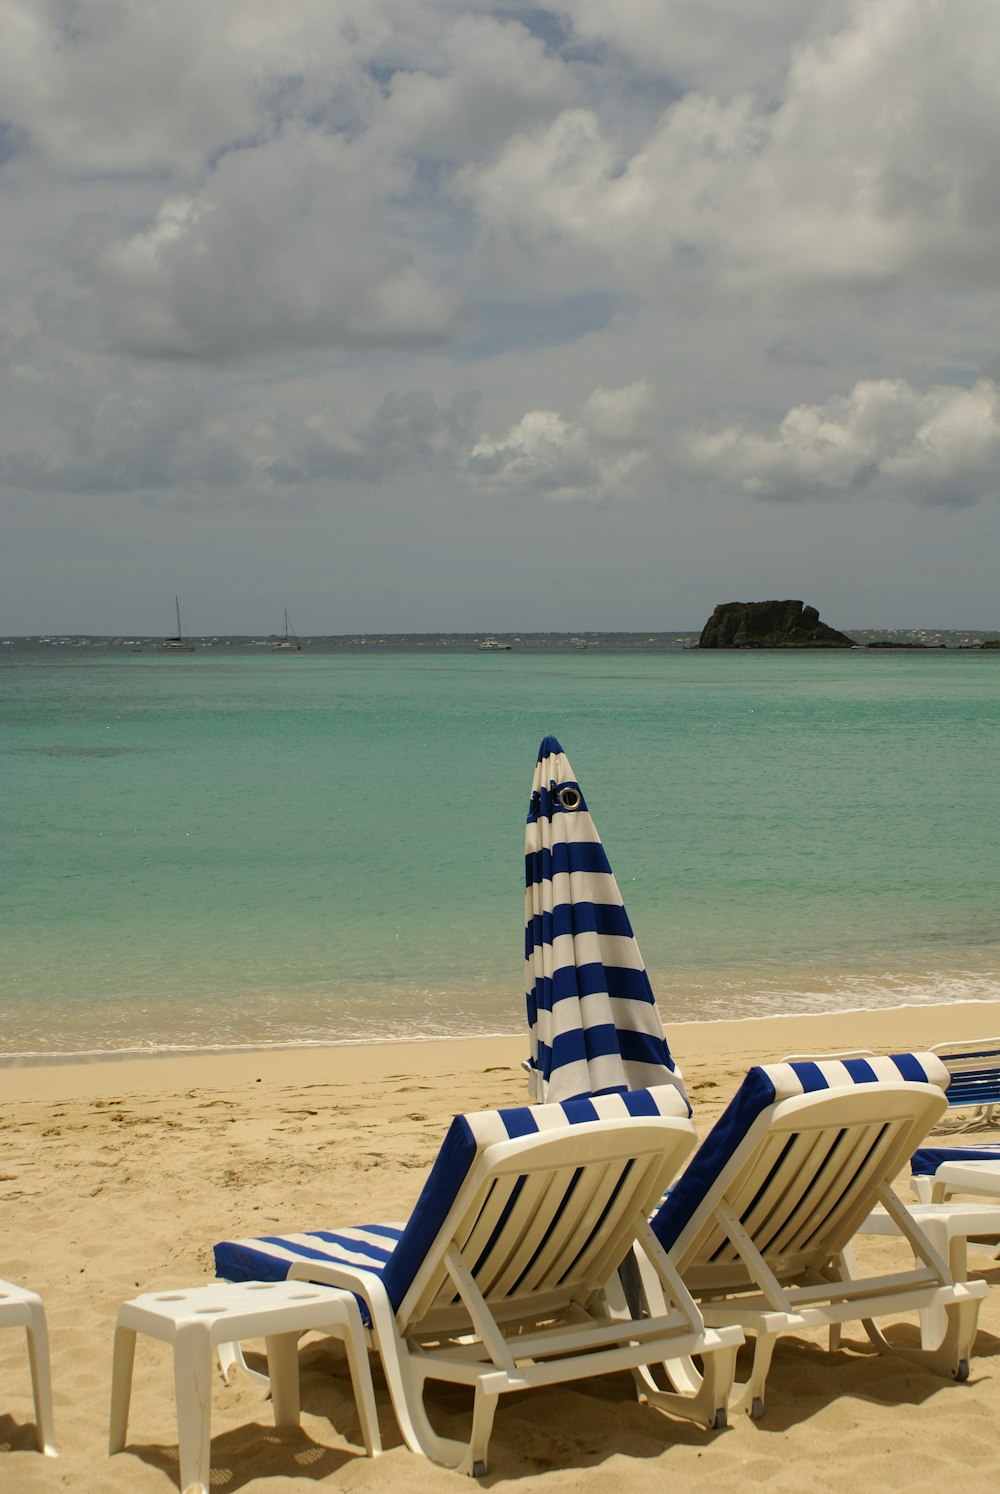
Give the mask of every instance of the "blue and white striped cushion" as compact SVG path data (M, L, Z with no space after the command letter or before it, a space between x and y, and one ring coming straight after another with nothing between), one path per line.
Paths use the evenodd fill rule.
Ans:
M303 1261L335 1263L370 1270L380 1277L393 1308L398 1307L438 1233L477 1155L495 1143L595 1121L654 1116L689 1117L688 1102L672 1085L557 1103L457 1115L453 1120L407 1224L381 1224L223 1241L214 1247L216 1275L230 1281L285 1279L292 1264Z
M784 1100L824 1090L902 1080L929 1083L946 1091L950 1077L944 1063L934 1053L905 1053L880 1057L781 1063L751 1068L734 1097L651 1220L653 1230L664 1247L669 1250L698 1209L706 1193L735 1152L755 1120L765 1109Z
M531 1043L531 1064L541 1078L545 1098L558 1098L674 1083L683 1091L683 1082L667 1045L651 986L615 877L569 761L554 736L541 742L533 782L525 835L525 988Z

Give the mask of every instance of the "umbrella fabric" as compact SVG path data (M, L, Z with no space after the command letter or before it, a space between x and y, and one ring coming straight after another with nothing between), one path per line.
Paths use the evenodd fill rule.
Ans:
M616 881L568 759L554 736L541 742L532 788L525 838L525 946L527 1007L530 1032L529 1082L534 1099L551 1101L672 1083L686 1096L682 1077L671 1057L651 987Z

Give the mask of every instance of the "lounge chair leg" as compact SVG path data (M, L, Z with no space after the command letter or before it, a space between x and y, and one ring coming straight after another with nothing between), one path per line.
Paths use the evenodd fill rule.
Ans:
M412 1357L400 1338L394 1316L386 1301L376 1300L369 1303L374 1334L396 1419L405 1444L411 1451L422 1455L443 1466L454 1469L461 1467L467 1452L466 1444L442 1437L432 1427L424 1405L424 1379L414 1365Z
M942 1308L925 1309L922 1315L922 1339L924 1335L923 1317L926 1312L942 1313L946 1327L940 1342L935 1349L910 1350L897 1348L890 1344L872 1320L863 1320L863 1325L871 1342L880 1352L906 1358L917 1364L928 1365L940 1373L961 1382L967 1381L981 1302L980 1297L962 1302L952 1303Z
M961 1382L969 1378L969 1365L977 1329L981 1298L974 1298L964 1302L954 1303L944 1308L946 1323L945 1333L937 1349L921 1355L922 1360L930 1363L939 1371Z
M265 1400L270 1394L270 1381L269 1376L251 1368L246 1361L243 1350L242 1343L238 1342L219 1343L216 1350L221 1373L224 1383L229 1384L231 1379L231 1373L234 1367L238 1368L252 1380L261 1385L265 1392Z
M753 1356L750 1375L745 1383L736 1383L729 1408L735 1412L745 1411L753 1420L760 1420L764 1413L764 1389L776 1341L776 1334L758 1333L754 1341Z
M499 1398L497 1393L484 1390L481 1384L476 1384L471 1431L467 1456L460 1471L465 1471L475 1478L484 1477L487 1471L487 1451Z
M712 1430L723 1430L728 1424L728 1409L734 1381L738 1345L727 1345L705 1354L702 1359L703 1370L700 1374L689 1357L681 1358L665 1363L662 1367L671 1384L676 1387L673 1391L661 1390L644 1367L636 1372L640 1400L667 1412Z
M360 1426L368 1457L376 1457L382 1450L377 1411L368 1353L364 1345L364 1335L359 1312L356 1333L348 1334L343 1341L348 1364Z

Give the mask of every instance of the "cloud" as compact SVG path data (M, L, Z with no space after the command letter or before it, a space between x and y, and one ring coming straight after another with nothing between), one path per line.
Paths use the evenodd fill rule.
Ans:
M858 382L847 396L834 397L819 405L798 405L787 412L774 435L734 426L692 437L689 446L690 461L701 474L738 485L745 491L764 498L795 499L872 487L897 492L933 506L964 507L1000 493L1000 390L992 381L983 379L970 388L934 384L922 393L904 380L881 379Z
M636 445L648 438L654 413L655 393L652 382L645 377L619 388L596 388L588 398L584 408L584 420L594 439L613 445Z
M770 91L782 77L791 47L800 39L804 20L803 0L741 0L736 6L729 0L646 0L561 0L558 6L580 41L613 48L644 74L660 74L684 90L708 88L726 94L752 89ZM820 18L828 25L847 9L846 0L835 0L812 8L811 24L815 26Z
M224 360L295 347L408 348L447 344L472 328L461 256L470 236L448 184L459 161L489 158L515 130L549 119L578 92L572 70L517 21L386 0L302 0L278 10L263 0L184 0L164 9L129 0L78 0L70 20L56 0L12 0L14 42L0 58L12 149L42 161L55 179L96 172L119 199L114 206L82 214L63 237L63 261L74 272L77 300L103 345L145 356Z
M64 492L79 495L197 491L206 507L235 497L249 508L265 494L321 483L382 486L399 474L431 471L449 475L459 467L474 438L479 395L467 389L440 403L429 389L394 390L382 396L369 413L349 418L337 403L276 411L264 401L244 401L229 410L206 407L204 380L179 376L173 365L140 364L137 376L126 377L120 361L65 360L43 364L18 363L4 381L0 406L0 480L26 492ZM48 394L46 404L36 401L40 387Z
M251 475L246 457L218 420L206 414L195 393L159 379L143 384L112 377L101 380L92 367L85 371L71 366L59 370L60 386L51 391L52 403L27 423L9 421L0 453L0 477L15 489L83 494L122 493L179 488L233 486ZM14 375L23 384L32 385L38 371L24 369Z
M581 420L575 421L549 410L530 410L499 440L482 435L469 452L465 468L475 485L485 490L530 494L557 501L596 501L617 493L650 454L640 438L651 406L652 389L645 379L621 389L596 389L586 402Z
M295 5L275 6L268 0L174 0L168 5L149 5L143 0L6 0L4 46L0 54L0 79L6 116L20 122L26 146L54 170L108 174L159 171L198 174L208 156L237 142L269 137L282 117L304 118L330 111L344 122L365 115L374 88L360 63L386 35L385 7L362 0L339 0L335 7L318 0L295 0Z
M462 293L419 262L420 243L393 229L391 204L413 188L409 173L402 165L382 162L343 137L292 130L253 151L230 152L220 160L200 192L167 197L151 225L99 248L89 264L77 262L77 275L95 289L98 319L111 346L146 355L229 358L290 346L422 346L454 338L464 326Z
M389 393L379 404L373 415L353 429L345 429L332 409L317 412L294 428L289 422L266 434L283 449L263 466L267 475L282 484L305 483L329 478L375 484L384 482L398 472L415 469L451 471L470 440L479 397L472 390L460 394L441 407L428 389Z
M839 29L798 39L778 99L750 90L730 94L724 86L686 91L658 114L637 147L628 142L610 111L582 105L561 111L556 119L514 135L490 162L468 164L457 181L491 241L506 255L513 249L561 263L564 278L608 278L658 301L676 294L693 276L710 274L731 291L750 287L778 294L828 287L841 290L884 286L905 275L947 275L992 285L1000 247L1000 139L994 126L1000 104L1000 10L985 0L885 0L878 6L856 3ZM607 31L616 32L602 7L580 5L580 24L599 9ZM626 13L638 27L644 8L633 4Z
M424 68L399 69L388 82L385 99L371 120L371 139L388 149L451 164L483 157L502 146L510 135L538 121L547 120L572 101L581 88L569 66L546 51L542 41L519 24L483 16L461 15L443 28L436 49Z

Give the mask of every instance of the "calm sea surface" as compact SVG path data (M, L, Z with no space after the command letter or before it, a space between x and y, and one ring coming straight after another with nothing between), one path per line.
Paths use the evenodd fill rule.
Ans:
M0 1057L362 1041L520 1031L523 1026L523 828L535 755L543 734L559 737L587 795L652 977L664 1022L1000 997L1000 773L1000 652L964 650L737 653L694 652L673 639L544 641L484 654L467 640L309 645L300 653L279 654L247 640L171 655L139 642L111 646L9 643L0 648L0 866Z

